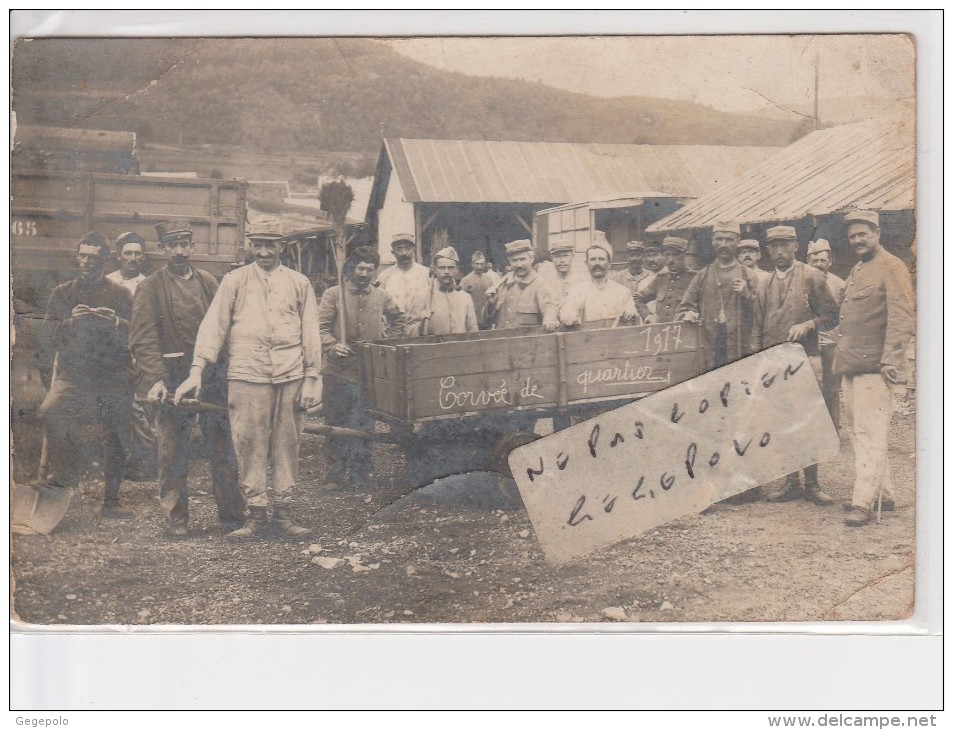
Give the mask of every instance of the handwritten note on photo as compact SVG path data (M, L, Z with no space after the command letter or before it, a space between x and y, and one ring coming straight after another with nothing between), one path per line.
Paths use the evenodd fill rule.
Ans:
M539 540L549 562L561 563L629 538L684 515L699 512L711 504L810 465L828 460L839 452L839 439L807 356L800 344L781 344L511 451L509 463Z

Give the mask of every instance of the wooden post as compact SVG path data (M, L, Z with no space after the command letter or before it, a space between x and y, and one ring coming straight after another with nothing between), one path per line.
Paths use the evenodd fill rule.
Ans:
M343 272L345 260L344 254L345 244L342 236L339 238L335 233L334 242L335 261L337 272L337 279L339 290L338 315L339 333L339 340L343 345L347 346L346 324L346 308L344 284L344 276Z

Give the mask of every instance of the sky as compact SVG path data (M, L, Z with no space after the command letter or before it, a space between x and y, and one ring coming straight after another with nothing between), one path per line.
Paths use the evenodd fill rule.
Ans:
M877 96L893 99L912 98L914 91L914 44L906 35L664 36L529 38L416 38L385 41L401 54L434 66L471 75L517 78L599 96L651 96L691 101L728 111L746 111L776 104L801 107L812 104L815 56L820 60L820 97Z

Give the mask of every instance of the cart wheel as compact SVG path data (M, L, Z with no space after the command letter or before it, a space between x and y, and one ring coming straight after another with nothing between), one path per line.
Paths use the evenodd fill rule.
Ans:
M429 428L408 441L405 450L405 476L408 483L415 487L422 487L441 477L477 471L490 471L491 449L484 436L472 430L454 429L448 425Z

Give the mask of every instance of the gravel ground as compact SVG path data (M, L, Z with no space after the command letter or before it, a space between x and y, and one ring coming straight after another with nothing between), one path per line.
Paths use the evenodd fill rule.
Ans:
M414 491L403 479L403 456L396 446L375 446L375 488L327 494L319 489L325 469L321 437L304 435L296 507L298 519L315 534L295 541L270 535L246 544L229 544L217 522L206 462L196 459L192 466L192 538L178 542L164 538L155 482L123 484L123 503L137 515L132 521L106 521L98 515L103 486L93 474L76 493L65 521L50 536L13 536L14 611L22 623L43 625L162 624L367 624L559 622L673 622L890 620L908 617L914 606L914 417L909 404L897 401L889 456L897 492L897 511L883 514L883 522L858 529L846 528L839 502L850 497L853 453L845 442L838 458L820 468L821 481L838 503L825 509L804 501L775 504L717 505L704 514L685 517L580 560L556 568L545 563L526 513L500 497L497 476L484 472L442 479L427 488ZM22 427L14 474L28 476L33 457Z

